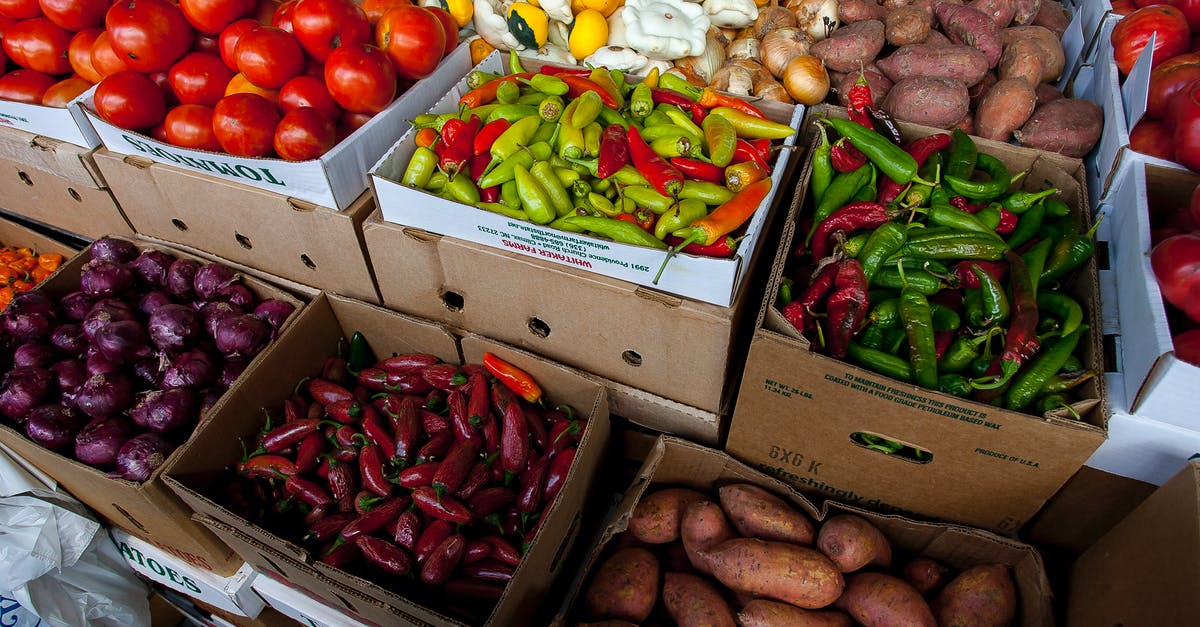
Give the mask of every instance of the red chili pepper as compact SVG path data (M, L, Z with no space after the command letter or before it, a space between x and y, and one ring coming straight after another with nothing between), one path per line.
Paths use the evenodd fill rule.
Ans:
M494 486L480 490L469 499L469 506L471 510L478 518L482 518L511 504L516 501L516 495L510 488Z
M829 320L830 332L827 340L831 356L841 359L846 355L851 339L861 328L869 309L869 300L867 292L867 282L861 265L856 259L845 259L839 263L833 286L833 292L826 301L826 308Z
M439 495L452 494L459 488L466 479L478 454L479 444L475 439L458 441L450 450L439 466L433 478L432 485Z
M848 105L847 109L859 112L865 112L866 107L873 106L874 104L872 92L863 72L860 69L860 74L855 83L847 93Z
M697 103L692 103L688 108L690 111L691 118L694 124L698 126L702 124L704 119L708 114L708 109Z
M670 164L676 167L688 179L723 185L725 181L724 168L695 159L683 157L674 157L669 160Z
M384 475L383 466L383 455L379 446L373 444L362 447L358 458L363 487L382 496L389 496L392 491L392 485Z
M696 102L684 94L671 90L660 88L651 88L651 96L655 105L662 104L674 105L684 109L689 109Z
M707 246L697 243L689 244L683 248L681 252L693 255L720 258L730 258L736 254L740 242L744 237L736 237L724 236L715 243ZM677 246L684 240L669 234L665 240L670 246Z
M493 534L485 536L481 539L492 546L492 556L501 562L510 566L515 567L519 566L521 559L520 554L513 545L508 542L498 535Z
M591 71L587 69L546 65L538 70L538 73L554 76L572 75L577 76L589 76Z
M643 139L636 127L630 127L628 133L628 139L631 161L634 166L652 185L656 190L667 196L676 197L682 188L684 177L680 171L656 153Z
M353 565L361 557L361 553L356 544L343 542L340 538L324 550L319 560L320 562L332 567L342 569L346 569Z
M515 506L507 509L501 517L502 521L501 523L503 535L509 537L519 536L522 532L523 528L521 512Z
M324 417L325 413L324 404L317 402L313 402L308 407L307 418L316 419L320 419Z
M354 448L362 443L365 437L359 437L360 434L352 425L344 424L335 430L334 440L337 445L343 448Z
M583 431L579 422L575 420L562 420L556 422L552 428L549 435L550 442L548 452L552 454L557 454L574 447L580 439L579 434Z
M440 434L450 429L450 423L444 417L422 408L420 412L423 428L425 432L432 436Z
M390 357L382 360L373 366L379 368L399 374L417 373L426 367L439 363L440 359L433 355L422 353L411 353Z
M381 392L396 392L404 394L414 394L419 395L427 393L433 388L418 373L402 373L379 368L365 368L359 373L358 380L359 384L370 390Z
M1010 235L1015 229L1019 220L1017 215L1006 209L1000 208L1000 221L995 230L999 235Z
M395 543L411 551L415 548L417 541L421 534L421 520L419 514L414 511L406 511L399 516L394 526L393 537Z
M448 580L461 560L464 552L466 543L465 538L462 534L453 534L442 542L428 557L421 569L420 578L422 582L428 585L441 585Z
M286 422L267 433L262 442L262 447L266 452L277 453L297 444L311 434L317 431L319 427L319 421L308 419L303 419L290 422Z
M466 121L457 117L455 117L448 120L444 123L440 133L441 144L445 146L451 146L457 143L461 132L467 125Z
M472 156L470 163L471 182L477 183L489 166L492 160L491 152L485 152Z
M402 470L397 476L397 483L402 487L410 489L430 485L441 464L442 463L434 461L419 464Z
M783 317L799 331L804 332L811 330L816 321L812 318L813 310L830 292L833 288L839 268L839 263L830 261L819 267L808 287L794 300L781 310Z
M874 202L856 202L849 204L833 213L819 224L814 231L811 243L811 252L813 259L822 259L828 254L832 236L837 231L848 233L861 229L875 229L890 220L891 216L884 205Z
M447 495L438 496L437 492L431 487L423 486L413 490L412 497L413 501L424 514L458 524L464 524L471 521L471 511L454 497Z
M334 420L343 424L353 424L358 422L362 417L364 413L364 406L356 400L346 400L328 404L325 408L327 415Z
M412 559L399 547L385 540L371 536L360 536L355 539L355 543L367 559L384 571L393 575L405 575L412 569Z
M453 533L454 528L448 521L436 518L431 520L417 538L413 551L418 563L422 565L438 546Z
M769 173L770 171L770 166L767 161L755 147L747 140L739 138L736 143L732 163L739 163L747 161L753 161Z
M509 388L494 383L491 388L493 405L502 416L500 453L501 467L509 473L516 474L524 470L529 454L528 429L523 410Z
M949 134L942 133L919 138L908 143L902 148L916 160L918 167L923 166L930 156L950 146L951 138ZM887 177L882 178L877 199L880 204L887 205L899 197L907 185L898 183Z
M549 463L548 457L542 456L530 462L526 468L521 474L520 479L517 504L520 511L524 513L532 513L540 510L542 502L544 485Z
M1035 290L1025 262L1018 254L1012 251L1005 251L1005 257L1009 264L1012 306L1012 312L1003 350L1000 356L994 360L986 375L1000 377L999 381L988 389L977 389L974 396L982 402L988 402L1001 394L1015 373L1040 349L1040 343L1037 337L1037 329L1039 318Z
M483 423L480 428L484 441L484 448L489 456L497 454L500 448L501 439L500 435L499 424L496 418L490 410L489 404L489 410L483 419Z
M711 87L705 87L701 92L698 104L708 109L712 109L718 107L726 107L734 109L746 114L763 119L767 119L764 113L760 110L744 100L735 96L719 92Z
M312 523L303 538L304 542L311 542L324 543L338 536L343 528L357 517L354 513L340 513L330 515L320 519Z
M764 162L770 162L772 151L772 140L765 138L758 138L756 139L748 140L759 154Z
M485 124L475 136L473 143L473 152L476 156L488 154L490 158L490 149L497 138L506 130L511 126L511 122L503 118L499 118ZM473 164L472 171L476 178L482 173L482 169L475 175L475 169Z
M865 155L843 137L835 142L831 148L831 157L834 168L837 172L843 173L852 172L867 164L867 159Z
M259 454L238 465L238 473L249 478L262 478L273 479L281 477L289 477L295 475L297 471L294 463L282 455L270 454Z
M469 540L466 545L463 558L463 564L472 564L490 558L492 553L492 548L490 544L482 540Z
M524 411L530 437L531 437L534 448L543 451L548 447L549 439L545 424L542 417L535 407Z
M316 483L307 479L294 475L287 478L283 487L286 494L293 496L298 500L313 507L324 506L334 501L325 489Z
M513 568L498 561L493 559L485 559L480 561L469 563L464 562L464 566L462 571L466 576L481 580L504 584L511 580L514 570Z
M491 470L485 462L479 461L473 464L466 478L453 494L457 498L464 501L469 500L474 494L487 485L491 477Z
M382 419L373 406L367 404L364 408L364 413L361 424L362 430L368 441L378 446L385 457L390 459L394 454L396 446L394 438L384 424Z
M295 464L298 474L307 474L313 472L317 467L320 455L323 451L325 447L325 441L323 435L319 432L314 432L305 437L298 446Z
M530 403L538 403L542 395L542 390L535 380L528 373L490 352L485 352L482 361L487 371L511 391ZM493 403L495 400L495 394L493 390Z
M558 77L566 83L568 87L567 97L572 98L577 98L587 91L594 91L599 95L603 104L608 107L614 109L620 108L613 95L585 76L569 74L559 74Z
M940 360L955 337L955 331L941 331L934 334L936 357Z
M602 179L610 177L624 166L629 163L629 151L626 128L619 124L612 124L605 128L602 134L597 169L597 174Z
M284 401L284 410L285 422L292 422L303 419L308 417L309 402L300 395L295 395Z
M490 412L490 401L486 378L485 374L474 374L469 376L467 391L467 418L470 425L478 430L484 423Z
M957 263L954 267L954 272L963 287L979 289L981 286L978 278L971 270L971 265L974 264L978 265L986 272L1002 283L1007 273L1008 267L1006 263L1002 261L971 260Z
M394 458L404 463L410 462L416 451L417 442L423 431L416 402L412 397L393 395L389 395L385 398L383 410L392 423L395 435Z
M364 514L374 509L378 503L383 502L386 498L368 490L360 490L356 495L354 499L354 511L359 515Z
M329 454L335 461L346 463L354 462L357 460L358 450L355 446L341 447L340 446L329 453Z
M354 510L353 498L357 491L355 478L352 469L345 463L330 463L327 480L332 497L338 504L339 511L347 512Z
M568 474L576 456L577 449L569 448L558 453L551 459L543 491L544 499L547 504L553 503L555 498L565 483Z
M436 364L438 365L428 366L421 371L421 376L433 389L437 389L449 393L456 385L460 384L458 367L452 364Z
M315 401L323 405L328 405L340 401L350 401L354 400L353 394L343 386L320 378L316 378L309 381L308 388L309 393Z
M955 196L951 197L950 204L954 207L966 211L969 201L965 196Z
M657 215L645 208L640 208L629 214L624 213L616 215L615 219L637 225L648 233L652 233L657 221Z
M507 586L500 585L477 579L461 577L456 577L447 581L441 586L441 590L451 598L461 599L480 604L495 604L502 596Z
M451 430L447 429L432 436L428 442L418 450L416 458L418 463L424 463L443 459L454 440L454 436Z
M380 530L397 518L410 503L410 499L406 497L397 497L389 500L366 513L359 516L343 528L339 537L349 542L361 535L370 535Z
M456 389L448 394L447 399L450 421L457 439L461 441L466 440L482 440L480 432L471 422L467 407L468 401L463 391Z

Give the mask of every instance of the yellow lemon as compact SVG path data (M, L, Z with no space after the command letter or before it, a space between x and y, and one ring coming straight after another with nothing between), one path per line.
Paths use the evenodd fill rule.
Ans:
M543 10L527 2L515 2L509 10L507 18L509 30L521 44L528 48L539 48L546 44L548 36L548 18Z
M585 9L576 15L568 40L570 52L577 59L581 60L589 56L607 43L609 33L607 20L600 12L594 9Z

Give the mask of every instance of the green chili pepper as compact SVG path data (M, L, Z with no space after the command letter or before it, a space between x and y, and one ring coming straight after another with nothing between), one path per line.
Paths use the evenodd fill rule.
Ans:
M810 240L814 229L835 211L848 204L858 191L868 182L872 175L873 167L868 164L856 170L846 173L840 173L834 177L826 192L819 202L815 207L813 221L813 226L808 236Z
M631 199L622 194L620 194L613 204L618 209L623 213L632 214L638 210L636 203Z
M692 153L693 145L690 139L685 135L677 138L665 137L649 142L651 149L660 156L666 159L677 157L686 157Z
M1030 363L1016 375L1005 397L1005 406L1009 409L1020 411L1030 404L1050 377L1059 371L1066 360L1074 351L1080 339L1087 329L1087 325L1082 325L1073 333L1065 335L1048 347L1044 347Z
M577 216L563 218L563 222L581 227L587 231L609 238L616 242L667 250L667 245L635 224L628 222L608 218L586 217Z
M720 205L734 198L734 193L724 186L708 182L686 180L679 194L679 199L694 199L699 200L708 205Z
M586 151L583 130L560 121L558 153L562 157L568 159L579 159L584 157Z
M1031 280L1033 292L1036 293L1040 282L1040 277L1051 250L1054 245L1054 241L1050 239L1044 239L1039 241L1020 256L1025 263Z
M515 168L519 166L527 168L532 167L535 160L533 155L528 151L520 150L509 158L492 169L482 176L478 182L479 187L483 189L503 184L515 178Z
M1011 184L1012 179L1007 168L1001 160L986 153L978 153L976 169L990 176L990 181L976 181L963 177L948 175L943 177L944 183L956 194L978 201L990 201L1005 193Z
M675 204L674 208L662 214L658 219L655 225L654 236L659 239L664 239L669 234L681 229L689 227L694 222L707 216L708 212L706 205L702 201L691 199L685 199Z
M878 176L878 168L871 168L869 180L855 194L851 199L851 202L873 202L878 196L877 182Z
M965 178L969 177L975 168L978 154L977 145L963 130L955 128L952 132L949 153L946 163L945 175Z
M636 119L645 119L653 110L654 105L649 87L643 83L639 83L633 90L629 102L629 106L630 114Z
M514 172L514 179L511 179L501 184L501 202L506 205L515 209L520 209L522 204L520 195L518 191Z
M964 398L969 396L974 388L966 377L959 374L940 374L937 379L937 387L938 391L955 396Z
M937 366L931 310L929 303L924 295L913 289L906 287L901 292L899 309L901 321L904 327L909 347L909 360L913 370L915 382L920 386L932 389L937 389Z
M1052 281L1084 265L1093 254L1094 246L1092 239L1103 218L1103 213L1097 221L1086 234L1078 235L1070 235L1057 242L1040 277L1041 281Z
M936 332L956 331L960 326L961 322L960 317L957 312L950 308L936 303L931 303L931 309L933 329Z
M1096 371L1086 371L1072 372L1068 374L1058 373L1050 377L1042 387L1039 393L1060 393L1069 391L1098 376Z
M548 224L554 221L558 216L545 191L538 182L525 167L518 165L515 169L515 179L518 191L520 195L523 208L531 221L538 224Z
M558 178L552 165L547 161L539 161L530 168L529 172L545 192L548 199L558 218L565 215L573 209L569 194Z
M1034 405L1034 410L1037 414L1042 415L1059 409L1066 408L1074 415L1078 416L1071 407L1067 398L1064 394L1057 393L1043 395L1037 399Z
M600 149L601 139L603 128L598 123L594 122L587 125L583 128L584 142L584 153L590 157L598 157Z
M439 114L425 113L424 114L420 114L414 117L412 121L412 126L417 129L428 128L426 127L432 128L439 117Z
M643 125L647 129L663 126L673 127L675 125L668 116L659 108L655 108L643 121Z
M919 183L929 184L917 177L918 165L914 157L892 142L878 133L855 122L839 118L828 118L827 122L842 136L846 138L869 159L885 175L896 183L905 184L915 181Z
M674 203L672 199L659 193L655 190L649 187L635 186L628 186L624 188L624 194L635 202L640 207L644 207L649 209L655 213L660 215L671 209Z
M949 268L943 262L912 256L905 256L898 253L886 259L883 269L894 268L898 262L901 264L906 272L921 271L926 271L935 275L949 275Z
M899 325L900 321L899 316L899 297L881 301L873 307L868 315L868 319L872 326L878 327L881 329L893 328Z
M374 362L371 350L363 334L356 331L352 335L349 345L347 361L347 371L356 376L363 369Z
M884 329L875 325L868 325L861 333L858 337L859 341L864 347L876 350L881 350L884 342Z
M1066 362L1060 371L1060 373L1073 373L1080 372L1084 370L1082 363L1078 358L1072 355Z
M885 329L885 333L884 350L890 354L894 355L898 355L901 348L907 341L907 336L902 326L898 325L897 327L889 329Z
M540 142L544 142L548 145L556 145L557 141L557 136L560 126L557 122L547 121L543 120L529 141L532 144Z
M513 219L525 221L529 221L528 215L522 209L504 204L500 203L478 202L475 206L481 209Z
M515 104L519 104L536 106L540 105L546 97L546 94L534 91L530 91L522 94L517 100Z
M864 276L869 284L876 273L883 265L886 260L902 248L907 239L907 229L901 224L894 222L888 222L872 231L857 258L861 263Z
M861 254L864 246L869 238L869 233L860 233L846 240L842 246L842 250L846 257L851 258L858 258Z
M871 349L855 341L851 341L848 350L849 357L858 364L870 370L901 381L910 382L915 378L912 366L904 359L884 351Z
M626 83L626 78L624 72L616 69L610 69L608 72L613 83L617 87L618 93L623 94L629 90L629 86Z
M986 317L983 310L983 303L982 290L979 288L966 288L963 295L966 318L968 325L975 329L982 329L986 327Z
M1051 188L1040 192L1036 192L1016 191L1009 194L1000 201L1000 206L1015 214L1020 215L1033 208L1042 204L1043 199L1050 197L1059 191L1055 188Z
M613 191L613 185L611 180L607 179L599 179L590 184L593 190L607 194L609 191Z
M814 206L819 206L834 177L834 170L831 157L832 146L828 138L828 134L824 126L818 125L817 130L820 135L820 142L813 152L810 168L810 192L812 193Z
M458 173L447 182L445 191L451 199L464 204L470 205L474 205L480 200L479 191L475 184L468 175L462 173Z
M904 271L904 277L901 276L901 271L894 266L885 266L874 275L874 284L879 287L894 289L904 289L907 278L908 287L912 290L927 296L935 294L941 290L944 286L940 279L927 271Z
M538 109L535 105L519 104L502 104L492 111L485 119L485 123L489 123L497 119L504 119L514 123L527 118L533 118L540 123L540 118Z
M777 307L781 308L793 301L793 291L794 281L788 277L783 277L777 295Z
M672 74L665 73L660 75L659 80L659 86L660 88L674 91L683 95L694 101L699 100L701 93L700 88L693 86L685 79L679 76Z
M533 111L526 117L517 120L497 138L490 148L490 153L493 159L493 163L501 163L521 151L521 148L529 144L531 139L537 130L541 122L541 118Z
M401 184L416 189L424 189L435 171L437 170L438 158L435 152L427 147L417 146L402 177Z
M715 115L726 118L732 125L739 137L751 139L786 139L795 134L796 130L788 124L779 123L752 115L743 112L729 107L715 107L709 111L709 115Z
M666 104L661 104L656 108L661 110L671 121L674 125L687 131L697 137L704 137L704 131L692 121L691 117L677 106Z
M1017 249L1033 238L1042 225L1045 214L1045 208L1043 204L1037 204L1020 216L1018 220L1017 225L1007 241L1008 246L1012 249Z
M515 104L520 96L520 85L514 81L504 81L499 84L496 91L496 101L502 104Z
M587 231L580 226L564 222L574 217L578 217L582 215L578 209L572 213L557 219L548 226L552 228L564 231L576 233L584 233Z
M993 203L983 209L977 212L974 216L978 222L988 228L989 232L993 232L999 225L1001 221L1001 215L999 206Z
M591 206L607 217L615 217L623 212L614 206L612 202L602 195L594 192L590 192L587 197Z
M706 116L702 123L707 150L712 163L719 167L726 167L732 162L737 136L732 125L726 118L719 116Z
M558 120L562 114L564 107L561 96L544 96L537 108L538 115L544 120L549 122L553 122Z
M591 91L586 91L574 100L576 107L568 121L570 125L581 129L595 121L604 105L598 93Z
M1057 218L1064 218L1071 214L1070 207L1062 200L1058 198L1050 198L1044 201L1047 216Z
M1054 292L1042 292L1037 294L1037 302L1039 311L1043 311L1062 321L1062 335L1069 335L1081 326L1083 319L1083 312L1081 306L1073 299L1063 294Z
M524 74L526 72L519 58L518 53L514 50L510 50L509 61L509 74Z
M994 235L972 232L952 232L918 240L917 235L910 235L909 240L901 250L903 255L935 259L974 259L994 261L1001 259L1008 248L1004 242Z
M551 161L550 163L556 177L564 188L572 187L575 182L580 180L580 174L573 170L556 166Z
M607 106L603 106L598 117L601 127L606 127L614 124L619 125L627 129L630 125L630 121L624 117L617 111Z
M977 264L970 264L971 271L979 280L981 287L982 304L984 320L986 326L1004 323L1008 318L1010 310L1009 302L1003 286L994 276L984 270Z
M990 228L979 220L977 216L965 212L947 204L942 203L938 200L939 190L934 188L931 205L927 212L927 218L931 224L947 227L962 232L971 232L987 234L994 234L994 227Z
M990 341L994 334L1003 331L997 327L986 334L975 337L961 336L955 338L947 348L938 364L939 372L954 373L960 373L967 370L972 362L980 356L980 344Z
M439 170L434 172L425 186L425 190L435 193L439 193L443 191L449 181L449 178L447 174Z
M703 143L701 137L692 134L691 132L672 124L650 127L641 135L646 142L653 142L665 138L677 139L680 138L685 138L695 143Z
M560 77L538 73L528 80L528 84L535 90L544 94L558 96L563 96L568 93L569 87Z

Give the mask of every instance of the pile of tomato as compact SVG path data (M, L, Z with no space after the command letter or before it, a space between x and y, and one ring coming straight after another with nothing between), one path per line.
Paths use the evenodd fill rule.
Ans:
M0 36L3 42L0 55L0 98L32 104L62 107L92 86L100 78L94 75L90 61L84 64L84 57L91 55L91 48L104 23L104 15L111 0L0 0Z

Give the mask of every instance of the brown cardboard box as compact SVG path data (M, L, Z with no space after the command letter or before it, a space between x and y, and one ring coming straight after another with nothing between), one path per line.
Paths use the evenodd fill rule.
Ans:
M1156 491L1077 560L1072 569L1067 614L1067 625L1085 627L1104 625L1131 627L1145 626L1194 625L1200 610L1200 597L1196 592L1200 585L1200 462L1192 462Z
M809 350L809 345L781 315L773 304L797 229L790 224L777 255L760 320L751 345L726 448L731 454L800 488L818 491L831 498L880 510L894 510L1011 533L1016 531L1074 474L1105 438L1106 413L1103 377L1081 388L1082 401L1073 406L1084 418L1079 422L1062 414L1034 417L919 388ZM979 139L980 150L1002 158L1013 172L1029 169L1025 189L1039 189L1047 183L1062 190L1061 196L1085 223L1089 214L1082 165L1078 160ZM1103 373L1096 269L1093 260L1073 285L1072 295L1086 308L1091 335L1080 345L1085 365ZM850 439L855 432L876 435L933 453L931 461L921 462L879 452ZM906 139L929 135L940 130L901 124ZM797 189L808 188L807 167Z
M368 191L344 211L336 211L249 186L131 156L123 156L98 148L95 160L134 228L140 234L199 249L288 280L370 302L380 302L361 240L361 223L375 206Z
M684 486L711 493L720 485L731 483L751 483L781 496L813 520L822 521L833 515L848 512L864 517L875 525L890 539L897 554L926 555L958 570L980 564L1001 563L1011 567L1018 591L1018 625L1052 625L1051 593L1041 557L1033 547L985 531L960 526L920 521L884 514L828 500L819 508L804 496L778 480L761 473L721 452L672 437L660 437L618 507L613 521L603 533L584 566L584 573L592 572L605 552L607 544L626 529L635 507L643 495L654 486ZM583 588L576 586L554 624L572 624L583 617L570 606Z
M94 238L110 233L125 235L132 234L132 230L108 189L94 162L93 150L14 129L0 126L0 207L39 222L89 238Z
M107 477L106 473L39 446L11 427L0 425L0 441L56 480L78 499L96 511L111 524L146 539L166 551L197 567L225 576L234 572L244 563L213 535L191 520L191 510L162 483L162 466L146 481L141 484ZM37 289L57 297L78 289L80 269L90 257L87 250L66 264ZM258 279L245 278L245 285L261 297L289 300L300 307L301 303L284 291ZM229 398L243 385L247 378L243 376L234 384L210 414L215 418ZM134 238L140 249L157 248L180 257L188 256L178 250ZM197 440L210 422L204 422L195 431L189 441Z
M1158 486L1084 466L1050 499L1022 531L1021 537L1040 547L1054 547L1078 556L1094 544L1156 490Z
M29 247L39 253L55 253L63 255L64 260L68 260L78 253L78 249L28 228L1 215L0 216L0 246Z
M363 332L377 355L408 352L428 352L454 363L480 363L485 350L495 353L534 376L555 403L569 403L590 419L565 488L548 513L539 533L488 623L498 625L526 624L561 567L581 524L579 515L609 440L608 406L604 387L597 381L577 371L475 335L467 335L459 341L441 326L333 295L321 295L296 320L290 333L265 353L262 363L246 372L253 385L241 387L228 402L228 410L214 416L203 437L195 439L168 463L165 471L170 486L198 513L198 517L254 567L281 574L284 578L364 618L382 624L411 623L462 624L444 613L447 608L431 609L396 591L314 561L312 552L234 514L212 499L220 471L242 458L238 437L251 437L259 429L262 408L279 406L300 379L311 375L336 348L338 339L355 331Z

